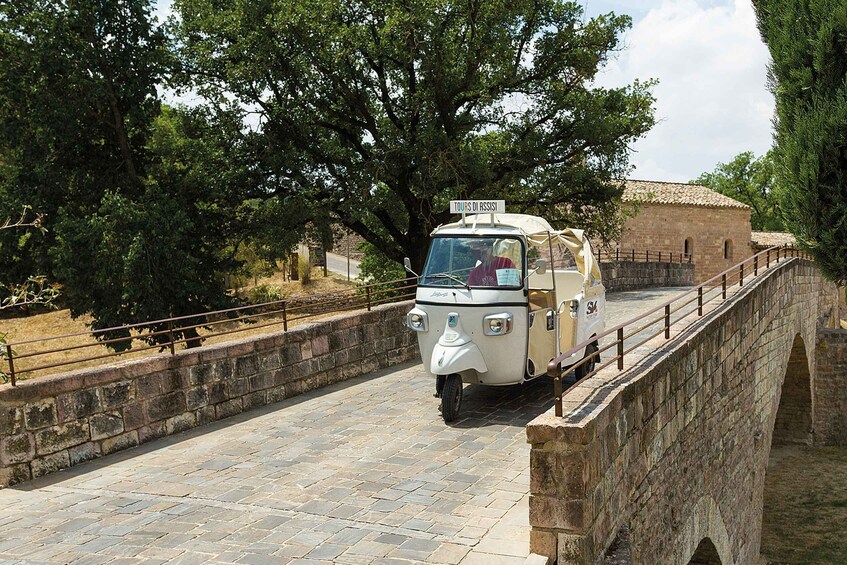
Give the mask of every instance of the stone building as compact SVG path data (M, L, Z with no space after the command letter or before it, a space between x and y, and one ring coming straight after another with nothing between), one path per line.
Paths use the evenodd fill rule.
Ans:
M624 203L629 205L635 214L625 221L619 246L622 250L633 249L645 251L691 255L695 268L695 282L703 282L748 257L752 254L751 239L750 207L701 185L651 181L627 180L623 196Z

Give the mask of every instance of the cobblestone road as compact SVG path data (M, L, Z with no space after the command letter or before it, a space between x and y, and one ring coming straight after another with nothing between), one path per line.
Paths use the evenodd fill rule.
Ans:
M528 553L528 446L525 441L525 424L552 406L552 387L547 379L507 388L466 387L461 420L446 426L438 414L433 382L418 365L407 365L354 379L169 438L163 439L0 492L0 561L34 563L457 563L472 564L523 563ZM672 289L610 295L610 326L634 315L680 291Z

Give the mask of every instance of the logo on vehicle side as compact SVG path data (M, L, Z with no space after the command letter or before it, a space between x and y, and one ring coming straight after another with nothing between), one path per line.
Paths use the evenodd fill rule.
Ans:
M456 327L458 323L458 319L459 317L457 313L449 313L448 316L448 326L452 328Z
M586 307L586 318L592 318L597 316L599 308L599 304L597 300L588 301Z
M435 291L429 296L432 298L448 297L449 293L448 292L440 291Z

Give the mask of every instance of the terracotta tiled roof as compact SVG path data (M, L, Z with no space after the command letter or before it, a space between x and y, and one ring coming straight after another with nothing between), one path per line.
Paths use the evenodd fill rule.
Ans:
M787 245L792 246L796 246L796 241L793 235L787 232L769 232L753 231L751 234L751 244L755 247L764 249L775 246L782 246Z
M700 206L714 208L725 208L750 209L747 205L716 192L704 186L692 184L634 180L627 179L625 183L623 201L677 205Z

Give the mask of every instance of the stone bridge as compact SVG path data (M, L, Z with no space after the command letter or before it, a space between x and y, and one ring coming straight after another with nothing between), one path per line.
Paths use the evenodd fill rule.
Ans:
M781 264L742 289L714 311L678 333L668 342L657 340L658 349L621 372L610 366L565 395L565 418L557 418L549 411L528 424L527 433L531 446L530 520L532 550L567 563L756 564L759 560L765 475L772 446L792 443L825 444L844 443L845 374L843 333L829 329L836 323L838 294L834 286L823 281L811 263L795 259Z

